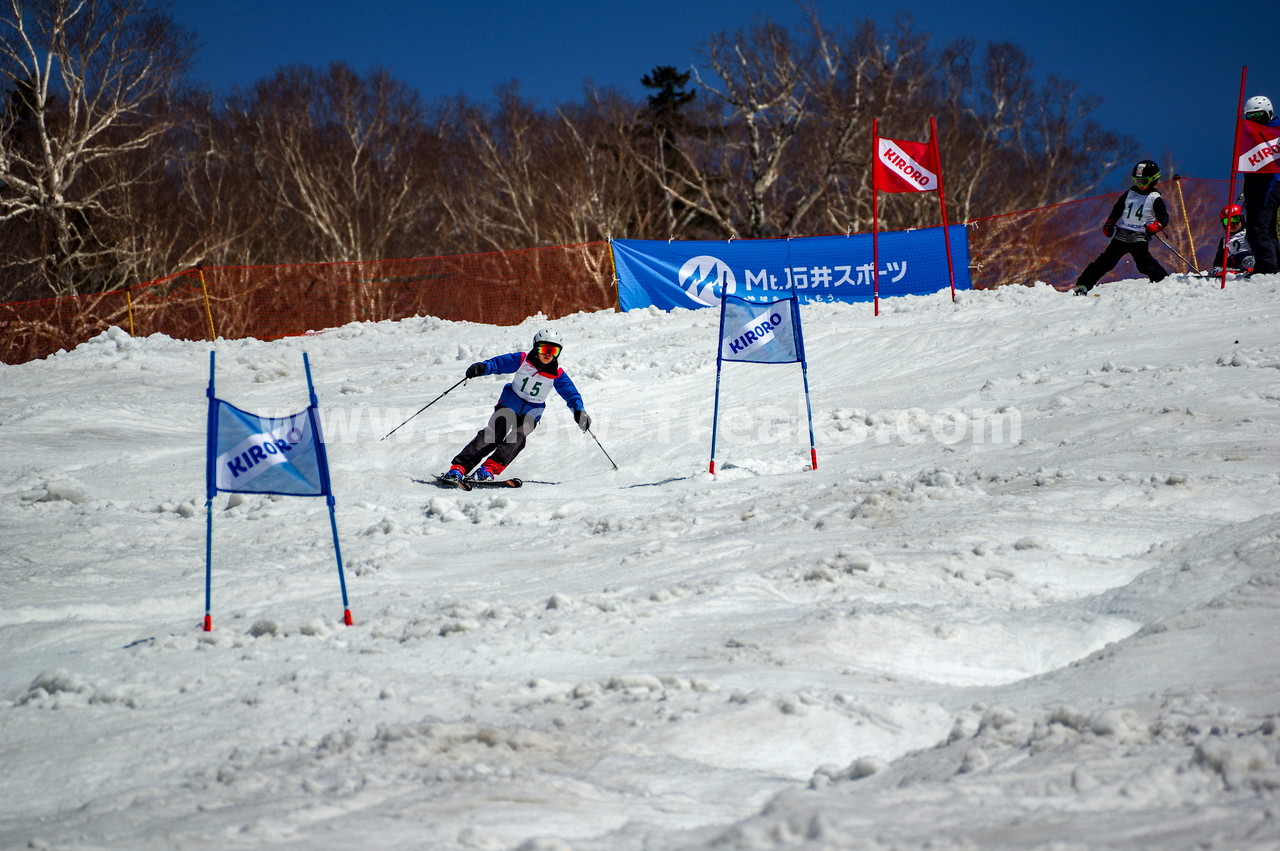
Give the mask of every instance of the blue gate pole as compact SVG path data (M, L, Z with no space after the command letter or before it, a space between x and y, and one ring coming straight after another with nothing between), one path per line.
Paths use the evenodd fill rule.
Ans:
M720 314L718 335L716 344L717 348L716 359L717 366L713 412L712 436L711 441L711 455L709 467L709 473L715 476L715 460L719 402L721 382L723 339L725 315L725 293L722 289L720 303Z
M353 625L353 619L350 611L335 513L335 501L332 490L328 466L327 452L319 420L317 416L318 402L314 389L308 356L304 351L303 356L308 386L309 402L308 414L316 444L322 486L328 508L331 529L339 577L343 608L343 622L349 626Z
M807 362L801 361L807 411L808 413L808 424L811 449L811 469L817 470L816 444L813 425L812 410L807 372Z
M207 392L208 402L206 468L206 512L207 516L206 539L205 604L205 613L203 625L204 631L208 632L212 630L211 606L211 577L213 514L212 502L216 494L216 481L214 467L217 442L217 401L215 395L215 351L210 350L210 374Z
M721 366L718 359L717 365L717 369L713 410L713 417L711 447L711 453L709 469L710 474L715 475L715 465L716 443L721 376Z
M813 424L811 398L807 370L807 359L804 347L802 327L800 319L799 299L795 296L793 287L792 307L793 325L798 345L798 354L800 359L808 419L808 425L811 449L811 469L817 470L816 444Z

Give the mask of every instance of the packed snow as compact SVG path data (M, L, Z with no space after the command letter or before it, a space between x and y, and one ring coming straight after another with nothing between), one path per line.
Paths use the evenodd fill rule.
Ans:
M499 327L426 318L352 325L286 341L217 341L217 396L252 412L279 417L307 406L303 351L309 355L328 445L353 626L346 626L325 500L221 493L213 502L212 632L203 631L206 527L204 476L209 343L130 337L118 328L42 361L0 368L0 761L0 847L50 849L736 849L1278 849L1280 837L1280 274L1227 283L1179 277L1111 283L1080 299L1044 285L885 300L878 318L867 304L810 304L802 309L819 465L811 471L801 369L796 365L724 365L716 476L708 474L718 312L601 312ZM599 446L556 399L510 474L527 480L522 490L445 491L427 483L486 419L503 379L468 380L385 440L381 438L484 357L521 349L547 324L567 339L562 361L584 396Z

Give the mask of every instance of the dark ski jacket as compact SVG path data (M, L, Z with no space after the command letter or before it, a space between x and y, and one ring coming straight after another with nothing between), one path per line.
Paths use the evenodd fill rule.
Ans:
M1169 215L1162 197L1154 186L1143 190L1135 186L1130 188L1117 199L1107 220L1107 224L1113 228L1112 238L1124 242L1149 242L1152 235L1145 229L1148 223L1157 222L1162 230L1168 225Z

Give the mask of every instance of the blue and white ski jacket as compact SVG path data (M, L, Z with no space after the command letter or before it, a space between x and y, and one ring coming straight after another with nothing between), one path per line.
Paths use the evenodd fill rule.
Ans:
M584 410L585 406L579 392L566 371L553 361L549 368L553 371L544 371L524 352L515 352L496 356L481 362L485 368L485 375L497 375L514 373L513 379L503 388L497 406L508 408L522 415L529 414L539 420L544 411L547 398L552 388L561 396L572 411L576 412Z

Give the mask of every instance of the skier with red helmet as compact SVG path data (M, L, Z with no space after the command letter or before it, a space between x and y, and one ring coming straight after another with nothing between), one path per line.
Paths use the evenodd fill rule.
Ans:
M1231 271L1241 272L1246 275L1252 274L1255 267L1255 258L1248 241L1244 220L1243 209L1237 204L1230 204L1223 208L1220 215L1223 226L1228 230L1228 235L1220 243L1214 258L1210 276L1220 276L1224 265Z
M564 345L560 334L551 328L536 332L530 351L509 353L471 364L465 372L466 378L514 373L512 380L505 385L488 423L452 460L450 469L440 478L443 484L467 486L466 477L474 469L474 480L481 483L494 481L525 447L528 436L536 427L545 410L546 400L553 388L564 400L580 428L585 432L592 424L580 394L568 374L557 361Z

